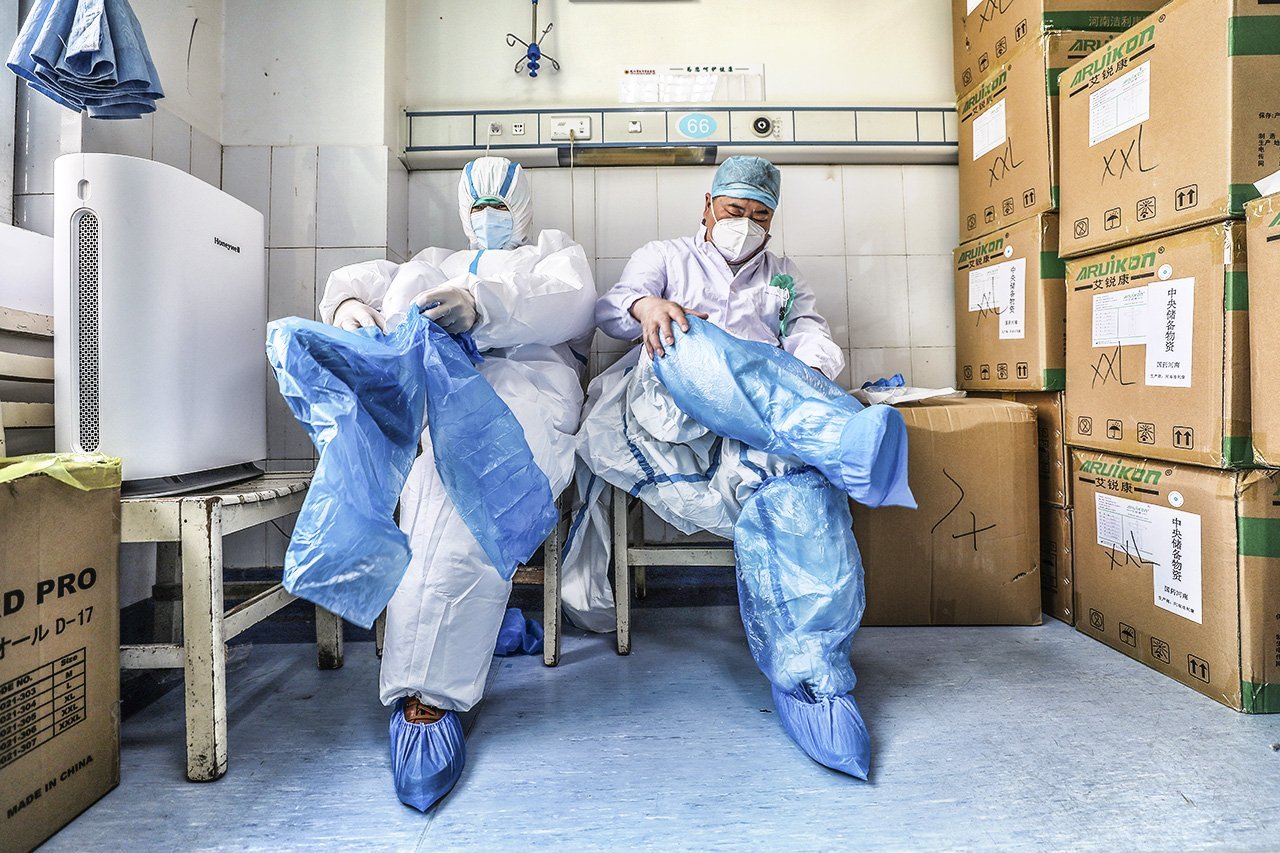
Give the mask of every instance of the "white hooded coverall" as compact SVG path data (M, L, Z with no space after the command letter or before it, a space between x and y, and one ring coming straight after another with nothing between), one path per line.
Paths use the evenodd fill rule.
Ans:
M352 297L380 310L393 326L420 293L442 285L464 287L475 297L478 319L471 333L485 360L477 368L519 420L535 459L557 496L570 481L574 468L574 435L579 425L582 401L580 376L594 327L595 291L591 269L583 249L564 232L546 229L531 243L526 243L532 217L531 193L522 168L501 158L477 159L459 181L459 209L471 250L428 248L403 265L377 260L342 268L329 277L320 306L321 319L330 323L339 304ZM435 467L430 435L424 428L421 448L401 495L399 525L410 541L411 562L387 609L386 632L380 679L380 699L388 706L401 697L415 696L428 705L465 712L480 700L511 586L492 566L451 502ZM470 224L470 210L475 199L486 196L501 197L513 214L513 249L481 249Z

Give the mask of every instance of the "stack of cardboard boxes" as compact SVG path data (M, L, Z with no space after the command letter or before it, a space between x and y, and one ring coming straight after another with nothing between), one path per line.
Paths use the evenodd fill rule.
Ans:
M1064 270L1059 256L1058 191L1058 73L1160 6L1163 0L952 0L955 29L955 77L960 128L960 247L955 250L956 319L958 387L971 392L995 392L1036 408L1039 439L1041 578L1044 611L1074 625L1071 548L1072 498L1066 450L1062 391L1066 385L1065 305Z
M1280 202L1272 198L1245 205L1260 194L1253 184L1280 170L1280 6L1273 0L1175 0L1065 69L1058 80L1061 199L1059 249L1066 277L1066 441L1073 449L1070 489L1074 492L1074 598L1079 630L1234 708L1256 712L1280 711L1280 472L1263 466L1280 463L1280 292Z

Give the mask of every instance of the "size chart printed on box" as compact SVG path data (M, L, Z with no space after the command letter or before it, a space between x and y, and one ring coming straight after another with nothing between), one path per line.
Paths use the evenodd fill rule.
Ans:
M86 650L82 648L0 684L0 769L6 766L84 721L87 717L86 670Z
M1092 347L1146 345L1145 383L1149 386L1176 387L1192 387L1193 323L1195 278L1189 277L1093 296L1092 327Z
M999 327L998 339L1023 339L1025 335L1025 296L1026 258L1018 259L969 271L969 312L991 312L998 315Z
M1090 113L1089 117L1090 147L1150 119L1150 63L1148 62L1127 73L1090 95Z
M1097 492L1095 498L1097 543L1113 552L1113 564L1125 569L1151 567L1155 606L1202 624L1201 520L1199 515L1192 513Z

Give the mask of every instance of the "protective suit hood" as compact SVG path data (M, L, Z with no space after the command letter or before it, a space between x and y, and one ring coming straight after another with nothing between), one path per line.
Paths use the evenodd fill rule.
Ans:
M529 242L533 214L531 188L523 169L519 164L502 157L480 157L464 166L459 182L458 193L459 216L472 249L480 248L471 220L471 207L477 200L488 197L501 199L511 212L513 220L511 243L505 248L515 248Z

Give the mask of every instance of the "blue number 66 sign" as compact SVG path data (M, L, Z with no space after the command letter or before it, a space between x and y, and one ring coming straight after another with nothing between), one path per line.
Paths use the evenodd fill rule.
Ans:
M704 139L714 134L717 129L717 122L715 118L707 114L699 113L691 113L682 117L677 124L677 130L682 136L692 139Z

